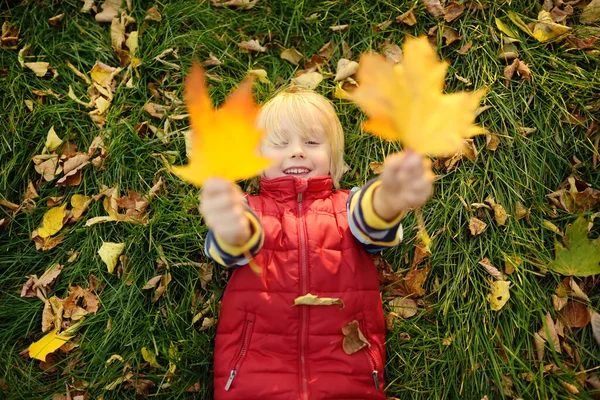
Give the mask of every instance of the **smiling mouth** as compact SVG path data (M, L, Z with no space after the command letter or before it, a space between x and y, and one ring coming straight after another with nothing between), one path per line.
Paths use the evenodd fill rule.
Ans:
M284 169L284 174L289 175L300 175L307 174L311 172L312 171L306 168L289 168L285 170Z

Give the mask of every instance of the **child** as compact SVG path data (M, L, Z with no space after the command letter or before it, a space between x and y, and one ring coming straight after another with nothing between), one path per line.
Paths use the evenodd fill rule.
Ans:
M423 204L432 194L432 184L421 156L408 151L388 157L382 175L361 189L337 190L344 167L343 153L344 143L343 130L331 103L317 92L292 87L278 94L262 107L256 124L267 133L261 145L261 154L274 161L261 178L259 195L244 195L238 186L218 178L206 181L202 194L201 211L209 228L205 251L215 262L235 268L223 297L216 338L214 373L215 399L384 399L385 329L377 271L369 253L397 245L402 239L401 220L409 209ZM342 350L342 327L355 320L370 345L350 355ZM309 293L324 298L340 298L345 304L324 306L294 305L294 299ZM249 265L248 256L261 272L257 273Z

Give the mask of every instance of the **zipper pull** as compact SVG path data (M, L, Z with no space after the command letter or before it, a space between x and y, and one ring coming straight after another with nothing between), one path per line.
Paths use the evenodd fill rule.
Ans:
M298 193L297 198L297 202L300 203L301 203L303 198L303 194L302 193Z
M227 391L229 390L236 375L237 371L234 369L232 369L230 373L229 378L225 386L225 391Z
M378 375L378 371L376 370L374 370L372 374L374 384L376 389L379 390L379 384Z

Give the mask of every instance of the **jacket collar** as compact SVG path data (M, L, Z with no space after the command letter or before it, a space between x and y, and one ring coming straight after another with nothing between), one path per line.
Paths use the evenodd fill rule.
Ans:
M331 176L323 176L311 177L307 179L290 176L286 176L270 179L262 177L260 181L260 195L270 197L279 200L297 200L302 193L302 199L314 199L327 197L332 193L333 182Z

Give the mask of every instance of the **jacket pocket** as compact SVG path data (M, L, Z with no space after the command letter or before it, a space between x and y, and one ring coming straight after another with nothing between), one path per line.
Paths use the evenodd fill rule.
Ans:
M244 323L241 339L240 347L236 355L232 360L230 364L230 374L225 386L225 391L227 391L231 388L235 378L240 371L247 354L250 344L254 327L255 315L251 313L247 313L245 318Z
M383 369L381 358L377 349L377 344L371 341L370 337L365 324L364 319L359 319L359 327L368 341L371 343L371 346L365 346L363 349L368 362L371 368L371 376L376 390L380 390L380 383L379 379Z

